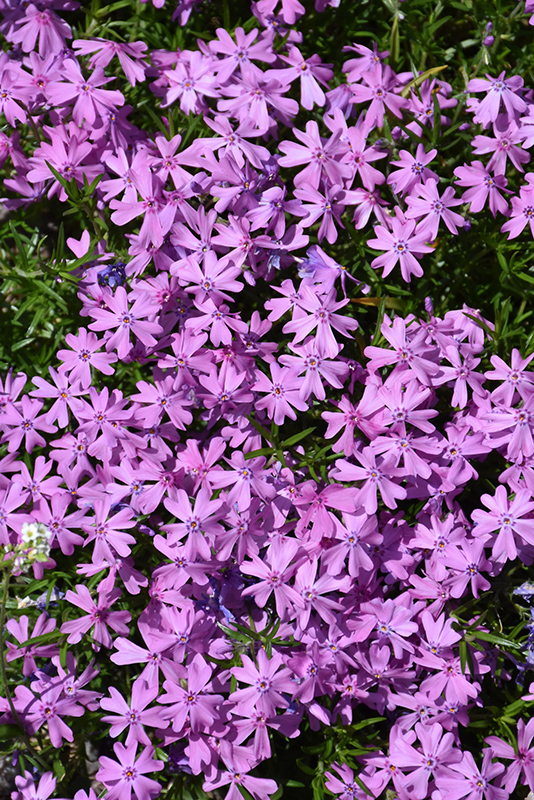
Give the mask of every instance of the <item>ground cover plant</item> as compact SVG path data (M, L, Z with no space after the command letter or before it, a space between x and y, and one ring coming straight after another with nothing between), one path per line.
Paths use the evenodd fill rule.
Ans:
M529 172L534 135L534 3L476 0L348 0L154 3L1 0L0 153L4 216L0 224L0 567L0 751L15 777L14 800L153 798L393 798L445 800L522 798L534 787L534 615L534 331L534 172Z

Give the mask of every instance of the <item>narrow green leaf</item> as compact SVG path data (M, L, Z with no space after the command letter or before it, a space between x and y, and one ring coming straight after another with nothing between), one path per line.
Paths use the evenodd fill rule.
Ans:
M296 444L304 439L316 430L316 426L312 426L280 443L280 447L285 448L290 447Z
M411 90L419 85L427 79L433 75L437 74L448 68L448 65L444 65L442 66L434 67L427 70L423 73L415 77L410 83L405 86L401 92L401 96L405 98L409 96Z

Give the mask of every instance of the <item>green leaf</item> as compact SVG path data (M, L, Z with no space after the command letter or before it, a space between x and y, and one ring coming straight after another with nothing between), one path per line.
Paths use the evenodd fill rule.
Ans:
M280 443L280 447L283 448L291 447L304 439L316 430L316 426L312 426Z
M0 741L6 741L15 740L21 736L21 732L20 728L16 725L12 724L0 724Z
M254 419L251 415L247 415L247 418L250 423L262 436L264 438L269 442L274 445L274 440L272 434L262 425Z
M509 639L493 634L482 631L474 631L476 638L485 641L498 645L502 647L514 649L521 649L522 645L519 644Z
M434 67L427 70L423 73L417 76L405 86L401 92L401 96L405 98L409 96L411 90L419 85L433 75L437 74L448 68L448 65L444 65L442 66Z
M266 448L261 448L257 450L251 451L244 455L245 460L250 460L250 459L262 456L269 456L273 455L274 451L273 447L264 447Z

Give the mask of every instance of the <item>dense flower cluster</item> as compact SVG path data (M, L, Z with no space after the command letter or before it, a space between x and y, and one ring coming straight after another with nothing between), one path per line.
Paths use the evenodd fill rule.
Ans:
M534 173L527 173L517 195L507 189L507 167L523 173L534 145L532 93L518 76L491 75L468 82L467 111L482 131L472 141L474 160L454 169L455 183L442 187L437 149L410 142L436 123L445 131L456 100L448 83L395 72L378 49L352 43L342 84L317 54L305 59L296 22L306 11L298 0L260 0L251 7L258 26L218 34L195 50L147 52L145 43L74 38L64 17L79 6L73 0L42 0L37 4L1 3L1 31L9 47L1 56L2 159L14 169L5 183L8 209L56 196L66 202L74 186L92 186L99 214L116 227L127 227L127 262L87 233L67 244L84 265L76 271L85 326L69 334L47 378L7 373L1 388L0 539L6 568L42 577L62 555L76 560L78 583L54 600L69 611L59 626L49 597L39 615L16 614L6 622L6 661L21 660L21 681L0 701L1 723L18 723L30 735L44 732L55 749L73 741L73 719L95 711L116 741L96 775L110 798L154 798L159 792L158 772L203 775L205 791L228 786L228 800L241 798L240 785L258 800L276 792L276 781L250 773L273 754L269 729L294 739L304 726L350 725L362 708L391 719L389 749L359 756L359 773L337 761L327 773L326 787L340 798L378 797L389 786L406 800L506 799L520 782L534 789L533 723L518 721L517 748L491 735L481 761L462 747L460 732L481 700L482 682L494 669L492 639L479 620L460 617L459 607L487 590L511 560L531 564L534 556L534 375L517 349L509 362L493 355L490 370L480 365L492 324L469 306L425 319L384 315L378 336L358 356L353 298L364 298L370 289L325 251L349 224L379 253L370 265L387 275L398 269L405 283L420 276L442 230L461 235L467 212L505 216L501 230L513 239L534 222ZM156 105L202 116L211 133L182 146L182 136L138 129L128 119L132 110L110 73L110 64L132 85L149 80ZM93 662L80 671L74 647L84 640L133 678L103 692L90 687L99 674ZM324 428L329 468L316 472L305 437L314 431L291 425L305 415ZM15 800L53 794L55 777L19 775ZM133 394L109 386L119 362L130 364L139 376ZM477 464L491 458L496 470L494 492L476 494ZM183 25L198 2L181 1L174 16ZM389 144L380 134L387 118L399 124ZM248 308L248 296L262 289L263 308ZM303 126L293 127L299 110L316 112ZM87 786L74 800L96 796ZM290 95L298 81L301 103ZM317 11L337 3L316 1Z

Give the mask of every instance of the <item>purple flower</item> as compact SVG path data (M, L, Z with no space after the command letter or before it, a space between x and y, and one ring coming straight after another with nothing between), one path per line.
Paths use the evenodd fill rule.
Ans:
M161 787L158 782L145 775L164 768L164 763L153 758L154 750L151 746L144 748L136 760L138 742L136 741L126 747L120 743L115 743L113 748L118 762L106 756L100 756L101 767L97 773L96 779L102 782L108 791L106 797L110 800L131 800L132 794L138 800L152 800L160 793Z
M467 190L462 196L462 202L471 204L470 209L471 213L478 213L483 209L489 196L489 205L492 215L496 216L497 211L505 215L508 210L508 204L499 191L506 191L507 181L504 175L491 175L480 161L474 161L468 166L457 167L453 172L458 178L457 185L464 187L474 187Z
M17 775L15 778L15 784L18 791L12 792L11 796L12 800L47 800L54 791L56 784L56 779L51 772L47 772L42 775L37 786L35 784L34 779L31 773L25 770L23 775Z
M484 127L489 127L490 123L496 120L502 104L510 120L518 118L520 114L527 110L527 105L519 93L523 86L523 79L519 76L513 76L508 79L503 78L505 74L503 70L497 78L493 78L486 73L487 80L477 78L470 81L467 87L467 91L477 93L486 91L486 95L481 101L477 101L474 121L482 123Z
M530 226L531 234L534 238L534 174L528 173L526 176L528 183L520 187L520 197L515 196L511 198L512 208L510 219L501 226L501 232L508 232L508 239L517 238L528 223Z
M391 231L382 225L378 225L374 229L377 238L367 241L368 246L377 250L385 250L386 252L372 261L371 266L376 269L383 266L383 278L388 275L399 262L402 277L406 282L410 282L412 274L420 278L423 274L423 270L415 256L433 252L433 248L427 244L428 234L417 227L415 221L407 218L397 206L395 217L391 218Z

